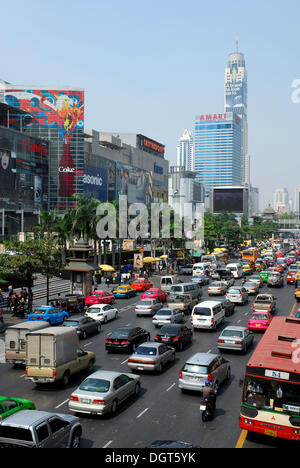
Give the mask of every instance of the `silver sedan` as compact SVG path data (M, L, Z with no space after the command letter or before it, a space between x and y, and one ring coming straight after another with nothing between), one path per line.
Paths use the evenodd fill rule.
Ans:
M150 315L152 316L156 314L163 306L161 302L157 299L144 299L140 301L136 304L135 310L137 318L138 317L146 315Z
M71 394L69 402L69 410L76 413L97 414L104 414L108 412L116 413L118 405L133 395L139 395L141 386L140 376L136 375L110 371L97 371L86 378L76 390Z
M223 295L226 293L227 289L227 285L223 282L212 282L208 288L208 294L209 296L214 295Z
M129 357L128 362L128 367L136 371L155 371L162 372L163 366L167 364L170 361L175 361L175 349L162 343L149 342L143 344L139 346L134 354Z
M259 285L254 282L247 282L243 285L246 291L247 291L249 295L253 295L251 294L257 295L259 292Z
M185 316L184 312L178 309L166 308L161 308L153 318L152 321L156 329L157 327L167 324L176 323L184 323L185 321Z
M254 338L254 334L245 327L233 326L227 326L223 331L219 337L217 345L219 349L232 350L236 350L246 352L249 347L253 344Z

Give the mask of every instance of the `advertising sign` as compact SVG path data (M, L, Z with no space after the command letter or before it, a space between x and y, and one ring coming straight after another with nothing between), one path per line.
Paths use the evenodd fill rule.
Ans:
M144 255L140 253L141 254L134 254L134 268L142 268L143 266L143 261Z
M83 182L85 195L90 197L99 199L103 202L107 201L107 191L108 187L107 180L107 171L106 169L85 165L84 168Z
M122 250L133 251L134 249L134 240L132 239L124 239L122 245Z
M125 195L127 196L129 204L135 203L139 203L150 204L152 201L152 175L148 172L141 169L135 168L121 164L122 163L117 163L117 192L118 196Z

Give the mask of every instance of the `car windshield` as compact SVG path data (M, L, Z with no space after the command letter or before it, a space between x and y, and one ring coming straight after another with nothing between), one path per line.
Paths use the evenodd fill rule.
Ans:
M193 373L198 374L202 374L206 375L208 374L208 370L207 366L203 366L199 365L186 363L183 368L183 372Z
M250 320L266 321L268 320L268 316L265 314L253 314L250 318L252 319Z
M151 347L139 346L136 351L136 354L144 356L155 356L157 353L157 349L153 347Z
M263 379L246 376L244 385L243 396L243 403L250 406L255 407L259 409L272 410L278 409L281 413L300 415L300 391L299 384L285 382L267 379Z
M257 296L256 301L259 302L269 302L267 303L271 302L271 298L270 298L266 296Z
M36 309L31 313L34 314L42 315L46 313L46 310L42 309Z
M224 330L221 336L224 337L232 337L243 338L243 333L242 331L230 330Z
M138 306L151 306L154 302L153 300L145 299L146 300L142 300L137 303Z
M210 308L202 307L195 307L193 313L193 315L207 316L211 316L211 310Z
M88 378L80 385L79 389L85 391L100 393L106 393L108 392L110 387L110 383L108 380L93 378Z
M172 313L170 309L161 309L157 314L161 316L168 316L172 314L170 313Z
M110 337L111 338L127 338L129 335L131 331L132 330L124 329L120 329L113 331Z

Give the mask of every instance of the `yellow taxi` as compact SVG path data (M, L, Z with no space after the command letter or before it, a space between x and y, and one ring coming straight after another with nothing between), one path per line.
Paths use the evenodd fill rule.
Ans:
M136 290L134 289L129 285L120 285L122 286L115 287L112 292L115 298L127 298L132 297L136 295Z

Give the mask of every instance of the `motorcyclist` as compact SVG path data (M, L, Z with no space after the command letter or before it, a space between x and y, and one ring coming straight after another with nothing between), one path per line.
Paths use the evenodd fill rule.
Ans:
M215 410L216 408L216 393L213 388L211 382L207 380L206 382L205 380L205 385L203 389L203 400L207 400L212 406L212 409Z

